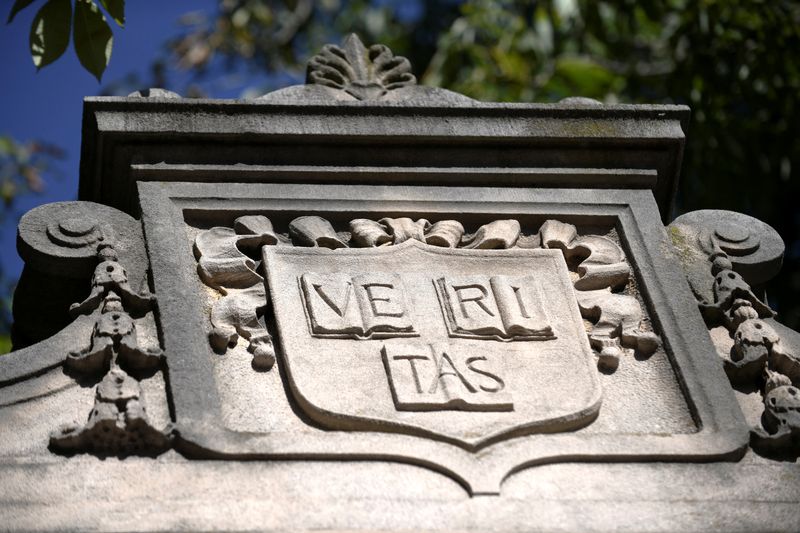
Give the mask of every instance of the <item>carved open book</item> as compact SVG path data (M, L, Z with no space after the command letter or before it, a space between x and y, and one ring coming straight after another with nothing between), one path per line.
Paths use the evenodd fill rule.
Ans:
M381 338L399 336L417 336L406 308L405 297L402 283L398 275L390 273L374 273L353 275L342 273L330 273L324 274L309 272L300 276L300 282L311 333L315 336L366 338Z
M482 338L501 340L549 340L557 338L542 305L538 283L532 276L514 277L502 275L495 276L473 276L443 277L436 280L436 285L445 315L445 319L451 337Z

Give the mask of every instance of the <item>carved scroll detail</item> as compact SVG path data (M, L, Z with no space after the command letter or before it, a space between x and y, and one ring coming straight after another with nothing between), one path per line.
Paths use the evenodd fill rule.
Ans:
M152 309L156 299L149 292L137 293L130 288L126 271L118 261L116 249L109 245L102 245L97 253L98 263L93 276L91 294L82 302L71 307L73 314L92 313L96 318L90 339L84 349L68 354L65 365L73 371L88 377L102 373L106 374L96 388L95 404L86 423L65 426L51 434L50 443L52 448L66 452L89 452L101 455L157 455L170 447L170 430L161 431L151 425L142 402L139 382L125 371L137 373L158 371L162 361L161 349L142 349L137 338L136 323L128 311L143 313Z
M681 216L669 228L672 239L697 298L700 311L709 328L722 326L727 329L733 341L733 347L723 357L723 366L733 386L757 384L762 392L764 407L760 425L751 429L753 448L769 453L800 453L800 353L792 350L774 328L778 325L771 320L775 313L756 295L751 286L738 270L742 270L752 279L762 280L779 265L784 246L772 228L746 215L724 211L700 211Z
M264 322L264 313L268 301L263 276L257 272L257 262L246 255L245 250L255 254L260 251L261 246L278 244L278 238L273 231L271 222L264 216L246 216L237 218L233 228L215 227L201 233L196 237L194 248L198 263L198 274L207 285L219 291L224 296L214 303L210 317L212 328L208 338L213 349L224 354L228 347L235 346L240 336L248 341L248 350L253 356L252 365L259 370L268 370L275 364L275 354L271 336ZM328 231L311 220L306 220L306 224L295 224L293 233L307 245L311 245L316 231ZM320 217L303 217L307 219Z
M539 234L542 247L561 250L568 264L579 261L576 268L579 277L574 283L575 293L582 316L594 322L589 336L590 344L598 353L598 365L602 370L614 371L627 348L647 357L656 351L660 343L657 334L640 329L644 313L637 299L631 296L612 292L625 286L630 279L630 268L625 261L624 253L614 241L602 236L578 236L577 230L573 225L554 220L547 220L540 229Z
M416 84L416 78L411 72L411 64L406 58L393 55L390 49L383 45L372 45L367 49L356 34L350 34L344 41L341 47L331 44L323 46L322 50L307 63L307 83L321 85L344 91L359 100L377 100L391 90Z

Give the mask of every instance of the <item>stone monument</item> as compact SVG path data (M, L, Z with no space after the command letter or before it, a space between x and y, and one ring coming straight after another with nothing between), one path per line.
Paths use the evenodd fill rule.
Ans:
M7 529L198 530L705 530L800 530L800 335L777 322L762 287L780 269L784 244L772 228L743 214L699 210L670 221L690 109L682 106L605 105L579 97L548 105L482 103L445 90L418 86L406 59L350 35L341 46L327 45L308 63L307 83L246 101L192 100L159 89L85 100L79 201L48 204L29 211L19 222L18 249L26 264L15 298L14 352L0 358L0 524Z

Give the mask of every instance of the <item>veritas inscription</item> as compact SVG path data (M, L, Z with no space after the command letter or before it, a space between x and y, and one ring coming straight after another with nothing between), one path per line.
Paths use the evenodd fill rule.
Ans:
M595 417L600 405L600 391L595 366L562 253L556 250L475 250L445 249L410 240L388 248L330 250L306 247L263 247L263 253L289 384L301 408L320 424L377 431L414 432L421 430L473 445L508 432L564 430L582 426Z

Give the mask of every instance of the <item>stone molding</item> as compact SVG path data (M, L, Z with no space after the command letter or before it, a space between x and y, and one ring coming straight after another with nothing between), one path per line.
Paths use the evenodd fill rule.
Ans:
M747 431L721 369L706 354L714 352L703 325L682 273L666 251L671 249L662 226L653 219L656 208L649 193L633 191L538 190L534 193L488 189L404 188L402 192L389 187L365 187L277 185L265 186L228 184L224 186L141 183L140 188L143 221L151 252L154 281L162 314L176 417L176 447L189 457L314 458L370 458L418 464L445 473L464 484L473 494L497 493L500 482L519 467L578 458L607 461L654 460L734 460L742 456L747 443ZM324 207L326 218L354 217L381 220L369 213L396 212L399 208L440 220L459 212L465 222L500 213L515 219L566 217L571 222L607 224L617 228L638 269L637 283L654 324L659 330L692 411L696 426L695 432L665 436L594 434L549 434L547 438L494 443L481 452L481 461L462 447L420 436L363 431L342 422L338 431L327 431L323 437L310 434L299 441L289 433L241 433L220 423L221 392L213 384L213 361L218 357L207 343L208 320L199 297L196 257L191 246L170 229L186 223L199 224L207 217L220 221L221 215L230 228L240 216L262 213L274 223L286 228L297 215L314 216L314 209ZM199 386L207 393L201 395L192 393Z

